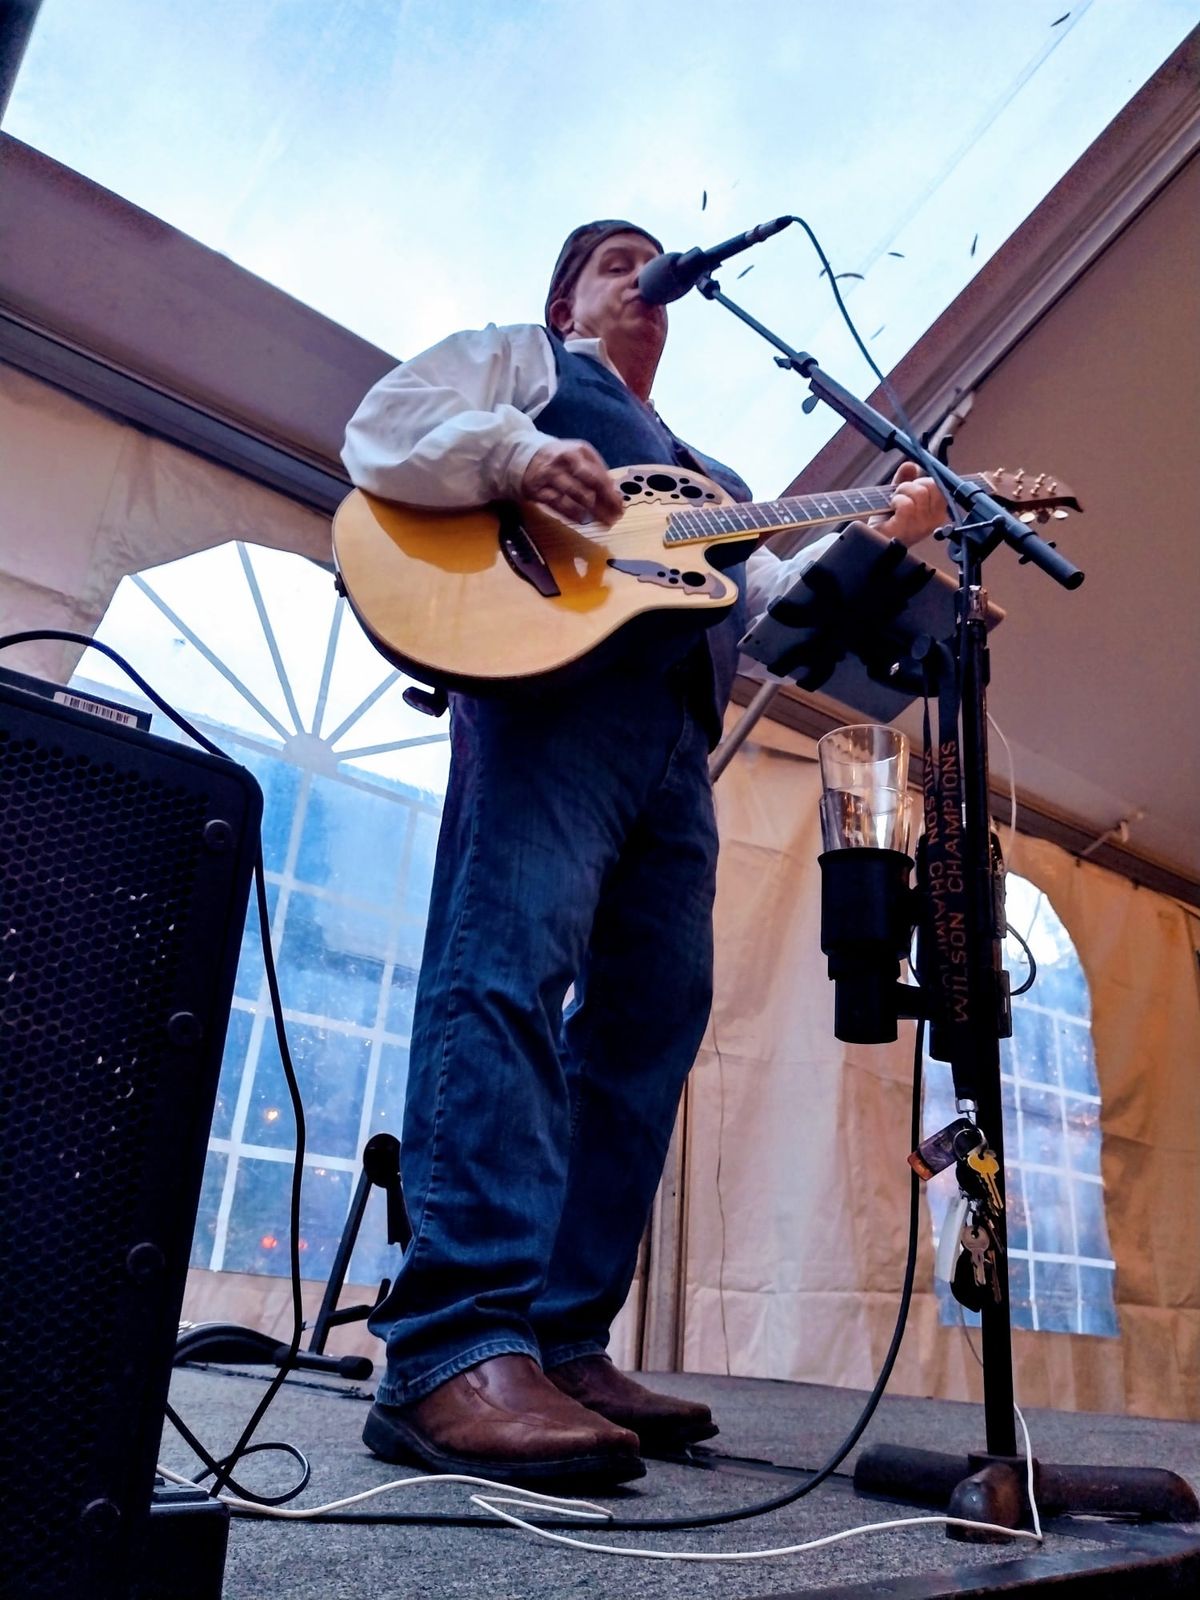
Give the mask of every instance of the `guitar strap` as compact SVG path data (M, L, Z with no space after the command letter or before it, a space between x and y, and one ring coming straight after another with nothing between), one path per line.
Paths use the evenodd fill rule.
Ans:
M951 1063L956 1095L961 1099L975 1099L969 994L970 950L966 877L964 866L963 778L959 737L961 690L957 660L947 641L934 644L924 660L926 682L923 723L925 754L923 781L924 833L918 854L918 882L921 893L920 983L935 1003L936 1015L930 1041L930 1054ZM931 737L931 696L937 696L937 740Z

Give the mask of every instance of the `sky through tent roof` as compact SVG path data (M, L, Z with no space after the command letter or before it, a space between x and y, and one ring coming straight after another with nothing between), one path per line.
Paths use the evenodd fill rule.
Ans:
M181 9L142 0L45 0L7 115L6 130L133 201L401 357L459 327L538 319L546 279L562 236L588 216L632 215L677 249L714 241L783 211L801 212L823 240L859 328L881 367L892 368L1200 18L1200 0L1013 0L1002 6L874 1L836 8L817 0L668 3L664 0L413 0L402 6L378 0L215 0ZM677 430L736 465L760 494L777 493L840 425L832 413L801 414L806 387L772 367L768 349L695 295L673 309L674 332L654 398ZM853 388L866 394L874 382L840 326L811 250L797 229L726 270L722 287Z

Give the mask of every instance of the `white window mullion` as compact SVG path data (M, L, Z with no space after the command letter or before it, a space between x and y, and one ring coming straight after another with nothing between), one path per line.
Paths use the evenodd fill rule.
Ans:
M259 989L230 1135L230 1155L216 1221L211 1271L223 1271L225 1248L246 1121L260 1054L263 1034L268 1021L273 1022L269 984L264 970ZM292 817L283 871L270 933L273 952L277 954L282 950L283 935L294 879L294 871L307 812L312 774L304 771Z

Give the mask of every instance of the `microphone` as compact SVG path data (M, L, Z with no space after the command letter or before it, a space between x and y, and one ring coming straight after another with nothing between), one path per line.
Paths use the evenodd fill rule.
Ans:
M638 293L647 304L662 305L680 298L693 288L702 276L729 258L783 230L793 219L789 216L782 216L757 226L708 250L695 248L685 253L673 252L657 256L643 268L638 279Z

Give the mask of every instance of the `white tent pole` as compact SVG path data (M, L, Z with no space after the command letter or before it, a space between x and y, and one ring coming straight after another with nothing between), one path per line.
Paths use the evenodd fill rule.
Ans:
M724 736L709 758L709 770L711 781L716 781L757 722L762 716L781 687L783 680L772 678L763 683L732 730Z
M662 1175L650 1219L638 1343L640 1368L649 1371L683 1371L684 1297L686 1284L687 1186L690 1080L684 1087Z

